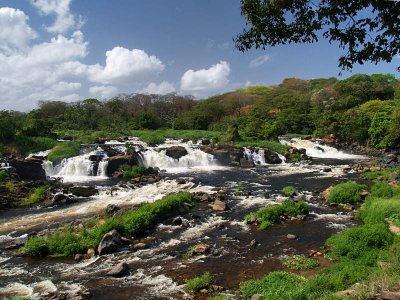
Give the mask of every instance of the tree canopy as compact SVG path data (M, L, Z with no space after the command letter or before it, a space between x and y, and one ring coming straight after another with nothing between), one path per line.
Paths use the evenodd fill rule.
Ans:
M241 0L241 12L247 23L247 27L235 39L236 47L241 51L245 51L254 47L263 49L267 46L296 43L310 43L317 42L321 36L331 43L337 43L345 51L339 58L339 67L343 69L351 69L355 63L362 64L368 61L376 64L381 61L391 62L393 58L400 53L400 1L366 0L321 0L317 1L301 0Z

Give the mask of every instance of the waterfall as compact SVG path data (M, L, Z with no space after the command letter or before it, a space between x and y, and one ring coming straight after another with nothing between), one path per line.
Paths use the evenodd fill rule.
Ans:
M246 160L251 161L258 165L265 165L267 164L265 160L265 150L263 149L256 149L252 151L249 149L245 147L242 149L244 150L243 155Z
M68 182L87 181L94 180L103 179L107 178L106 173L108 163L107 159L108 157L105 152L103 152L101 147L94 151L87 154L84 154L66 159L63 159L60 164L54 166L52 162L45 160L42 165L48 177L61 177L64 181ZM93 157L102 159L97 162L91 158Z
M316 158L323 158L344 159L367 159L366 156L347 153L339 150L333 147L321 144L319 141L303 140L299 138L295 138L288 140L282 139L279 141L283 144L288 145L292 147L305 149L308 156Z

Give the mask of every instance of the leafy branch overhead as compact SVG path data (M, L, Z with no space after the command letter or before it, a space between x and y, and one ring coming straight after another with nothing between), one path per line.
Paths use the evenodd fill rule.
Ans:
M315 43L322 37L326 39L331 43L338 43L344 52L339 59L339 66L343 69L352 69L354 64L362 64L368 61L376 64L381 61L391 62L393 58L400 53L400 1L370 0L322 0L318 1L296 0L241 0L241 13L247 22L247 26L242 33L235 37L236 47L241 51L246 51L254 47L264 49L268 46L296 43Z

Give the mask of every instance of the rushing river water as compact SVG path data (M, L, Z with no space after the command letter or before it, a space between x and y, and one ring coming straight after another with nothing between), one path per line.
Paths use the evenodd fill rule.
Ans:
M106 156L100 149L92 149L78 157L69 159L54 167L45 161L44 167L49 176L62 177L67 181L85 185L97 185L100 193L86 201L63 207L8 211L0 214L0 242L23 236L33 230L37 231L70 221L78 222L101 212L110 204L129 206L155 201L170 193L184 190L214 193L222 189L229 194L226 202L230 209L224 212L214 212L205 205L199 205L186 214L182 214L183 224L175 227L170 220L160 225L146 236L134 241L146 243L147 248L136 251L126 249L120 252L77 262L70 259L48 258L42 259L13 256L10 251L0 252L0 296L15 295L29 296L34 299L48 299L50 295L58 295L63 299L81 299L90 294L92 299L178 299L191 298L182 290L185 280L209 271L213 274L217 284L226 288L226 293L234 294L239 282L251 278L258 278L273 270L283 269L281 261L290 255L305 254L311 249L319 250L329 236L355 223L350 214L325 205L319 198L319 193L331 184L353 176L343 171L346 166L366 157L344 153L332 148L298 140L288 142L307 149L307 155L315 157L312 163L270 165L260 162L260 158L254 155L257 167L250 169L222 166L213 156L202 151L195 144L169 140L165 145L150 147L137 140L132 140L133 145L142 151L142 165L163 168L165 177L159 182L135 188L123 185L113 186L112 181L105 176ZM242 219L246 214L270 203L278 203L285 199L279 192L286 185L294 185L301 193L301 197L310 205L310 214L305 221L275 225L264 231L259 231L252 225L245 224ZM130 264L131 272L129 276L121 278L105 277L106 270L122 261ZM191 247L200 243L212 246L209 254L186 259L183 254ZM166 156L165 148L173 145L184 146L188 153L178 161ZM95 173L88 157L94 154L103 156ZM299 239L289 240L285 237L288 233L297 235ZM259 243L256 247L248 246L253 239ZM237 190L245 191L247 196L238 196ZM177 178L186 180L185 184L177 184ZM327 165L332 169L328 172L322 172ZM329 263L321 259L321 268ZM125 147L114 142L115 147Z

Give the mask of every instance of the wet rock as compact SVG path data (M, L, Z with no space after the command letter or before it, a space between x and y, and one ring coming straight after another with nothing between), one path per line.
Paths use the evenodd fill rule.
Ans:
M193 254L195 254L199 255L208 253L211 247L210 245L204 244L199 244L195 246L192 249Z
M177 184L185 184L186 182L186 180L184 179L178 179L176 180Z
M350 204L339 204L339 207L346 211L350 212L354 210L354 206Z
M178 160L182 157L187 155L188 154L187 149L181 146L174 146L166 149L166 155L177 160Z
M262 299L262 295L260 294L254 294L251 298L251 300L261 300Z
M253 168L255 167L255 163L251 160L246 160L245 158L241 158L239 162L241 167L246 168Z
M106 172L107 176L111 177L112 176L114 172L118 171L119 167L126 164L131 166L136 165L137 165L138 161L138 157L137 153L135 153L131 155L119 155L113 156L108 159L108 163Z
M323 170L323 172L327 172L325 173L330 172L332 171L332 168L328 167L324 167Z
M130 268L128 264L124 262L122 262L112 268L106 275L108 276L115 277L123 277L129 275L130 271Z
M114 252L117 251L122 242L120 234L115 230L112 230L104 235L98 247L98 251L99 255L109 254Z
M287 233L286 238L290 240L294 240L297 239L297 236L293 234L288 234Z
M177 226L178 226L182 225L183 221L181 217L177 217L172 220L172 225Z
M213 291L217 293L224 291L224 287L216 285L213 285L211 286Z
M93 258L91 257L95 256L95 250L91 248L90 247L87 251L87 257L89 258Z
M147 244L146 244L142 242L138 242L140 243L136 243L130 248L135 251L142 250L148 248Z
M111 204L107 205L107 206L105 210L107 215L113 215L121 209L116 205L114 204Z
M85 255L83 254L77 254L74 256L74 260L77 261L83 260L85 257Z
M216 211L225 211L229 209L226 203L220 200L216 199L213 204L212 207L213 210Z
M326 189L322 192L321 197L325 200L327 200L329 196L329 195L331 192L333 187L330 187Z
M14 167L19 177L24 180L46 180L46 175L44 169L43 169L41 164L41 160L28 159L24 160L20 159L14 159L9 162L10 166Z
M94 187L74 186L70 188L70 192L74 195L80 197L85 197L85 198L93 196L98 193L98 190Z
M262 149L264 150L264 154L265 162L269 164L281 164L282 162L282 161L279 157L279 155L275 152L269 149Z
M202 139L201 142L202 145L207 146L205 145L210 145L211 143L212 142L208 139Z
M255 247L259 244L258 241L257 242L254 238L250 243L249 246L251 247Z
M54 195L51 201L52 204L56 204L60 203L64 201L68 198L69 198L68 196L62 193L58 193Z
M100 154L94 154L89 156L89 160L93 162L98 162L102 161L104 156Z
M207 202L211 200L211 198L209 194L205 193L201 195L200 200L202 202Z
M200 220L201 218L201 216L197 214L193 213L189 215L191 216L191 218L195 220Z

